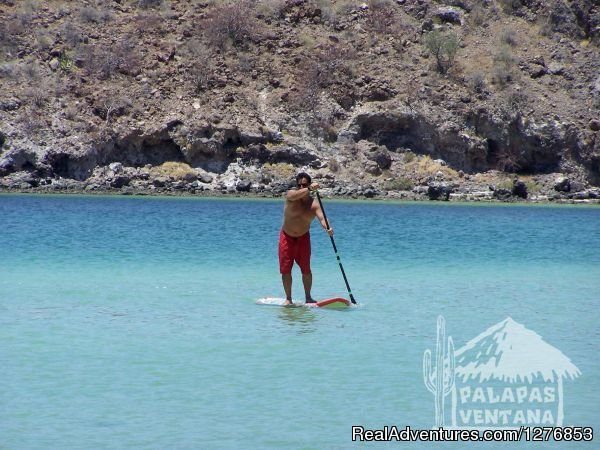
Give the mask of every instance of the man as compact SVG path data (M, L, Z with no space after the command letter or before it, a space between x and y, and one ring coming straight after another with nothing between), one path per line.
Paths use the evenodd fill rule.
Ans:
M328 228L323 213L317 200L313 199L309 193L319 188L319 183L311 183L311 177L303 172L298 174L296 178L297 188L289 190L286 193L282 228L280 233L279 246L279 252L280 272L282 276L282 281L286 297L285 305L292 305L292 277L291 273L294 260L301 270L306 302L311 303L315 302L311 297L312 277L310 266L311 247L309 230L313 220L316 216L323 227L331 237L334 233L332 228Z

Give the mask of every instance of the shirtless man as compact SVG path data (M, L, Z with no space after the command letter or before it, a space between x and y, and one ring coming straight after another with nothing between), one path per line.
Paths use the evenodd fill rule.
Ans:
M311 183L311 177L307 174L302 172L296 176L297 188L289 190L286 194L282 227L279 240L279 259L283 285L286 296L285 305L292 305L292 277L291 272L294 261L298 264L301 270L306 302L311 303L315 302L311 297L312 277L310 266L311 247L309 230L313 219L317 217L323 228L332 236L333 228L328 228L318 201L311 197L310 192L320 188L318 183Z

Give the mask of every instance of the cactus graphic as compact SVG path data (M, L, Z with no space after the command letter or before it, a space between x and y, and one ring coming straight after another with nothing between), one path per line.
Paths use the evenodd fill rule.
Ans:
M452 338L448 336L447 349L445 343L446 339L445 330L445 319L440 315L437 320L436 361L436 367L432 371L431 360L431 352L428 348L424 353L423 366L423 372L424 382L428 390L435 395L435 416L436 428L444 426L444 399L451 391L454 385L455 368L454 347Z

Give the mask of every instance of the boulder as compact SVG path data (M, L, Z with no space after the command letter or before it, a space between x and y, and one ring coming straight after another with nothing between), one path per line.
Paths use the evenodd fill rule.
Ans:
M202 182L200 183L208 184L212 183L213 179L213 178L211 175L207 174L200 174L198 177L198 181Z
M450 184L443 182L433 182L428 184L427 189L427 195L430 200L435 200L448 201L451 193L453 192L453 188Z
M526 185L523 181L519 180L514 180L512 190L512 195L519 198L526 199L528 196L527 186Z
M0 168L1 168L9 172L15 171L32 169L37 163L37 156L33 150L29 150L24 148L12 149L4 153L0 159Z
M570 184L571 182L569 178L563 177L559 177L555 182L554 186L554 190L558 191L559 192L570 192Z
M109 163L109 168L114 174L118 174L123 172L123 167L122 163L118 162L114 162L110 164Z
M463 25L463 17L462 19L463 13L459 9L451 7L442 7L435 10L432 14L433 17L438 19L440 22L447 23L451 23L459 25Z
M318 158L315 155L306 149L304 148L293 146L279 146L271 149L271 155L269 158L269 162L276 163L281 162L299 166L308 165Z
M579 181L575 180L571 180L570 183L569 188L569 192L573 192L572 193L584 191L586 188L585 184Z
M368 173L375 176L381 175L382 171L378 164L374 161L367 161L364 166L364 170Z
M250 181L246 180L240 180L236 183L235 189L239 192L250 192L252 184Z
M114 188L118 188L119 189L125 186L129 185L130 181L129 177L125 175L116 175L110 182L110 186Z
M494 190L493 194L493 198L497 200L504 201L510 200L512 197L512 191L504 188L499 188Z
M379 168L383 170L391 168L392 160L389 151L383 147L378 147L367 154L367 159L376 163Z

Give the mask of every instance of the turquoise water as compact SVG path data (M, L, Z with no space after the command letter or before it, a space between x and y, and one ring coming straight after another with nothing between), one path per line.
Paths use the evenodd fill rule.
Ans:
M282 295L276 255L282 205L280 200L249 200L1 195L0 200L0 449L230 449L261 449L430 448L425 444L351 442L351 425L380 430L384 425L428 429L435 425L434 397L423 383L423 353L429 348L436 355L436 317L441 314L457 349L493 325L509 317L533 331L571 360L582 374L564 381L564 425L600 427L599 307L600 303L600 207L463 205L325 201L338 246L358 306L344 312L254 305L256 298ZM327 235L313 224L314 297L322 298L347 294ZM295 268L294 297L302 298L299 273ZM504 448L510 444L481 444L484 448ZM549 443L535 443L524 447L545 448ZM458 449L470 444L445 444Z

